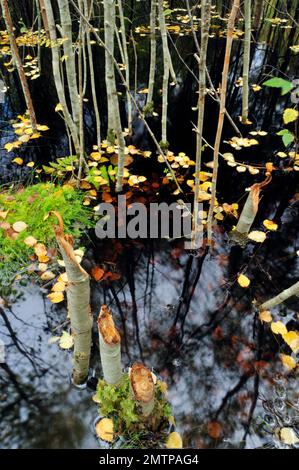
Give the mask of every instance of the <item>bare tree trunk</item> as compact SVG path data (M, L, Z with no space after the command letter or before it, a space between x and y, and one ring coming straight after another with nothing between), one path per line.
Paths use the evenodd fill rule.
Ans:
M132 367L130 374L130 379L132 391L134 397L141 409L141 415L144 417L148 417L153 411L155 404L155 392L153 378L151 373L146 367L139 363L135 363Z
M66 124L70 131L71 136L74 144L77 155L80 155L80 144L79 140L78 129L72 118L67 105L60 67L60 61L59 52L58 48L56 44L57 40L56 28L54 18L51 2L50 0L44 0L45 11L47 18L47 22L49 29L50 38L54 45L51 49L52 55L52 61L53 75L54 79L59 102L61 104Z
M34 108L29 88L28 83L24 70L21 58L19 52L14 33L14 28L11 17L9 9L7 0L1 0L2 12L9 38L13 61L17 69L26 104L27 109L29 113L30 120L32 129L36 131L37 126L37 122Z
M128 52L126 32L122 0L118 0L118 8L119 12L120 24L122 42L122 46L124 58L124 63L126 68L125 70L125 74L127 85L126 95L127 99L127 103L128 111L127 110L128 118L128 123L129 135L132 135L132 104L130 90L130 66Z
M265 302L261 305L259 307L260 310L269 310L282 303L288 299L293 296L299 296L299 281L287 289L283 291L278 295L271 299Z
M120 335L114 324L111 310L106 305L102 305L98 319L99 341L101 361L104 379L108 385L118 385L121 381L122 377L121 354L121 340Z
M157 47L156 40L156 29L157 11L157 7L156 0L151 0L150 24L150 39L151 37L150 44L151 49L150 56L150 67L148 87L147 106L152 106L155 80L156 64L156 51Z
M253 28L254 30L258 30L260 26L261 20L263 15L264 1L265 0L256 0L255 3L254 20L253 24Z
M83 73L84 69L83 64L83 49L84 51L83 36L84 33L83 28L83 21L80 15L79 26L79 57L78 61L79 79L79 135L80 151L79 160L78 181L77 183L79 188L81 180L83 164L85 160L84 157L84 80ZM83 11L83 5L82 0L79 0L78 3L80 10Z
M43 22L44 27L46 32L46 34L48 38L50 37L49 32L49 28L46 11L45 4L45 0L39 0L41 14Z
M243 68L243 85L242 108L242 121L245 125L248 120L249 96L249 77L250 61L251 39L251 0L244 0L244 4L245 30L244 45Z
M82 268L76 259L73 249L71 237L64 234L62 218L58 212L52 212L59 219L59 226L54 227L57 241L64 261L68 280L67 293L68 309L71 323L72 333L74 340L74 351L73 380L74 384L79 385L85 382L88 376L91 346L91 333L93 321L90 306L90 285L89 276L86 271Z
M198 108L198 116L196 134L196 154L195 177L194 200L192 242L196 249L198 218L198 205L200 186L201 156L202 158L202 146L203 128L205 108L206 84L206 64L208 45L211 16L211 0L202 0L201 7L201 46L200 57L196 56L199 64L199 85Z
M214 148L213 163L212 188L212 192L208 217L208 244L212 244L212 226L214 218L214 211L216 199L216 193L219 159L219 153L221 142L225 112L229 67L233 40L234 26L240 5L240 0L234 0L231 12L229 17L228 24L226 47L224 63L222 75L222 79L220 97L221 102L220 107L217 130Z

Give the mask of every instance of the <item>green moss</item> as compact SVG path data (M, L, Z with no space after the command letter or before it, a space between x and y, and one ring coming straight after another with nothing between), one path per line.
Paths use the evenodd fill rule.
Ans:
M30 257L34 252L33 248L27 247L23 240L29 236L33 236L40 242L45 244L48 248L56 245L53 225L57 224L57 218L49 215L50 211L58 211L61 215L63 219L65 227L65 232L70 234L75 238L80 237L84 229L92 226L91 218L93 212L88 208L82 205L84 194L69 185L55 185L51 183L41 183L16 191L18 192L8 191L0 193L0 211L8 212L5 220L1 219L0 220L8 223L12 226L16 221L22 221L27 224L27 228L18 235L17 239L13 239L8 236L4 229L0 229L0 279L2 283L6 283L11 280L18 271L30 263Z
M97 399L100 403L99 414L104 417L112 419L113 421L116 434L123 437L129 447L138 447L156 445L157 442L161 442L161 435L165 440L165 430L167 430L169 425L169 419L172 413L170 404L167 401L163 392L163 383L158 381L155 387L155 407L151 416L145 419L140 415L140 411L137 403L133 398L131 393L129 375L125 374L121 384L117 386L108 385L103 379L98 382L96 395Z

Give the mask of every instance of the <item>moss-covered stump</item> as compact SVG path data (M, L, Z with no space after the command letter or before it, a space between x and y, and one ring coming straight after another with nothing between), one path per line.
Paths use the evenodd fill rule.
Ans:
M134 448L160 448L165 446L170 430L174 423L171 407L165 396L167 385L149 372L151 375L152 390L144 390L143 383L138 380L146 368L142 369L140 364L135 364L129 372L123 375L121 383L117 386L108 385L104 380L99 380L96 393L93 398L96 403L99 403L99 414L101 418L96 422L95 429L98 438L105 442L109 442L111 447ZM152 408L150 413L144 413L144 399L146 395L147 403L151 403ZM139 376L136 383L136 375L135 375L137 368ZM134 385L132 385L132 370L134 375ZM137 391L138 397L135 396Z

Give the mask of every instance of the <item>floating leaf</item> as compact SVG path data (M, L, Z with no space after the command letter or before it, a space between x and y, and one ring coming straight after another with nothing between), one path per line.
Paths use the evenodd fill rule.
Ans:
M294 445L299 442L299 439L292 428L288 427L285 427L280 430L280 438L283 443L289 445Z
M48 271L43 272L41 276L40 277L42 281L49 281L55 278L55 274L51 271L48 270Z
M272 322L271 325L271 329L273 333L278 334L284 335L288 333L286 326L280 321L276 321L278 322Z
M72 335L65 331L63 331L61 336L60 339L59 344L60 348L65 349L69 349L73 346L74 342L74 339Z
M291 370L295 368L296 366L296 362L294 358L288 355L282 354L280 354L280 358L283 364L287 369Z
M173 432L169 434L169 435L166 442L166 448L171 449L181 449L183 446L182 438L178 432Z
M238 282L241 287L246 288L250 285L250 281L251 282L249 278L243 274L241 274L238 278Z
M92 267L91 273L94 280L99 281L102 279L105 273L105 271L99 267L97 266L93 268Z
M109 442L113 442L114 435L113 426L113 422L112 420L107 418L103 418L97 423L96 428L96 432L98 437L103 440Z
M293 87L293 84L289 81L286 80L279 77L275 77L263 83L264 86L276 88L281 88L281 94L284 95L291 91Z
M23 165L23 163L24 163L22 158L18 157L14 158L12 161L12 163L15 163L19 165Z
M296 109L288 108L284 110L283 116L283 120L285 124L287 124L291 122L293 122L297 120L299 115L298 111Z
M285 334L283 334L283 338L284 340L296 355L299 349L299 333L295 331L290 331Z
M63 292L53 292L47 295L47 296L49 300L53 303L59 303L63 301L64 300L64 296Z
M272 321L272 316L270 311L266 310L262 311L261 311L259 315L259 318L262 322L269 323Z
M18 221L14 223L12 227L13 227L14 231L19 233L23 231L27 228L27 224L25 222L21 221Z
M248 234L248 238L253 241L260 243L262 243L264 242L266 238L266 234L265 232L257 231L253 231Z
M278 225L274 222L271 220L265 219L263 222L263 224L268 230L275 231L278 229Z
M55 283L52 288L52 291L55 292L64 292L66 287L66 284L62 281L58 281L60 282Z

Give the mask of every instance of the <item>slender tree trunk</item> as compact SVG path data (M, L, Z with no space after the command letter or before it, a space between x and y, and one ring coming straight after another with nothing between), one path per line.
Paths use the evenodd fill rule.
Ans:
M70 132L77 155L80 155L80 145L78 132L78 128L74 122L68 108L66 100L63 82L61 74L60 65L60 60L59 51L57 45L57 38L56 29L52 7L50 0L44 0L45 11L47 18L47 22L49 29L50 38L53 44L51 49L52 53L52 65L54 81L60 105L61 104L66 124L69 128Z
M115 133L118 141L118 167L116 189L117 192L122 191L123 183L125 148L125 142L122 129L116 83L115 77L114 58L114 40L115 18L115 2L111 0L104 0L104 18L105 40L105 60L106 68L105 72L108 108L108 131L107 136L108 140L115 140Z
M101 361L104 379L108 385L118 385L121 381L122 377L121 354L121 340L120 335L114 323L111 311L106 305L102 305L98 319L99 341Z
M169 60L170 56L168 46L167 32L163 4L163 0L158 0L158 15L162 41L164 70L163 74L162 97L162 115L161 122L162 126L161 133L161 139L163 147L167 148L169 144L167 138L167 126L168 104L169 78L170 74L170 62Z
M85 382L88 376L91 346L91 333L93 321L90 306L90 283L89 276L86 271L82 268L76 259L73 249L71 237L64 234L62 218L59 213L54 212L59 221L59 226L54 227L57 241L64 261L68 280L67 293L68 309L71 323L72 333L74 340L74 350L73 381L77 386Z
M253 24L253 28L254 30L258 30L260 26L261 20L263 15L264 1L265 0L256 0L255 3L254 20Z
M251 34L251 0L244 0L244 5L245 29L244 46L243 69L243 86L242 109L242 121L245 125L248 120L249 96L249 72L250 66Z
M85 161L84 156L84 103L84 79L83 72L84 74L83 58L84 60L83 53L84 48L83 39L84 32L83 29L83 21L80 15L79 26L79 56L78 60L79 92L79 137L80 149L79 162L78 181L77 183L79 188L81 182L82 172L83 165ZM78 4L81 11L83 10L83 5L82 0L79 0Z
M97 145L100 149L101 141L101 123L99 107L97 98L96 87L94 67L91 41L90 28L86 25L86 34L87 48L89 68L91 85L91 88L93 104L95 115L96 123ZM90 11L88 11L88 4L87 0L84 0L84 15L90 20L92 8L90 6Z
M125 70L125 74L127 85L126 95L127 99L127 105L128 123L129 135L132 135L132 104L130 90L130 67L128 51L126 31L124 15L122 3L122 0L118 0L118 7L120 22L121 34L122 42L122 46L124 58L124 63L126 68Z
M219 159L219 153L221 142L225 112L226 100L226 94L227 90L229 69L231 52L232 48L234 28L235 21L240 7L240 0L234 0L231 12L229 17L228 24L226 47L222 77L220 97L221 102L220 107L217 130L214 148L213 163L212 192L208 217L208 244L212 244L212 228L214 217L214 211L216 200L216 193Z
M7 0L1 0L2 12L9 38L13 61L17 69L22 89L30 119L32 130L36 131L37 126L37 122L34 108L28 84L27 78L25 74L21 58L19 52L14 33L14 28L11 17L9 9Z
M156 40L156 31L157 11L157 7L156 0L151 0L150 24L150 45L151 49L150 56L150 67L148 87L147 106L152 106L153 101L154 87L155 82L156 64L156 51L157 47Z
M196 154L195 177L194 199L192 243L196 249L198 217L198 205L200 186L201 156L202 158L202 146L203 128L205 108L206 84L206 64L208 45L211 16L211 0L202 0L201 7L201 46L200 57L196 56L199 64L199 84L198 107L198 114L196 134Z
M287 289L283 291L278 295L271 299L263 303L259 308L261 310L269 310L282 303L288 299L293 296L299 296L299 281Z
M73 118L74 122L79 129L80 110L79 93L77 83L76 62L72 39L72 21L69 6L69 0L58 0L58 4L59 8L61 24L61 33L63 38L67 38L63 44L63 49L65 58L64 63L65 64L68 87Z
M141 411L141 415L146 418L153 412L155 404L155 394L153 378L151 373L146 367L139 363L135 363L132 367L130 373L130 378L132 391L135 399L140 407Z
M45 4L45 0L39 0L40 9L43 22L44 27L46 32L46 34L48 38L50 37L49 32L49 28L46 11Z

